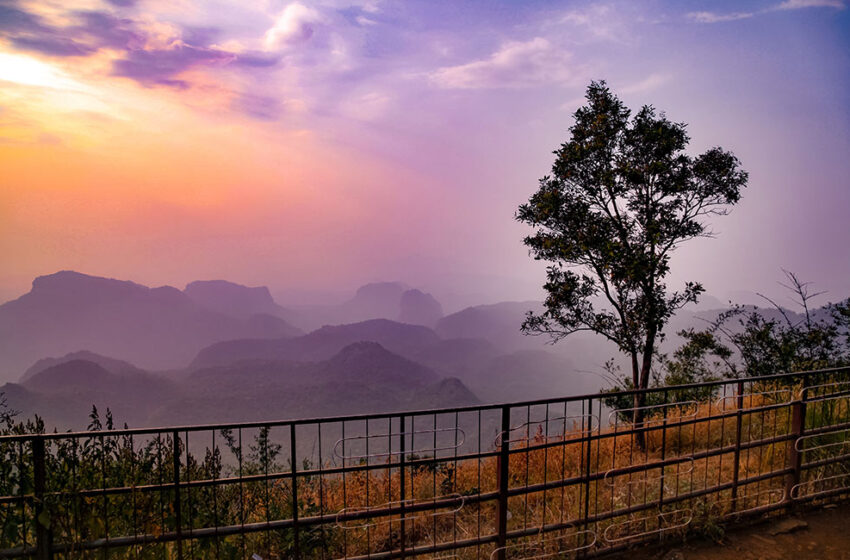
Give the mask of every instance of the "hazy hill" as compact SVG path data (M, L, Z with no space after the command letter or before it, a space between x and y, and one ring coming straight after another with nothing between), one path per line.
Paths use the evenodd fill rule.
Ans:
M201 350L191 364L192 368L231 364L245 360L278 360L311 361L326 359L350 344L363 341L377 342L391 351L406 356L439 342L439 337L431 330L423 326L409 325L383 319L375 319L352 324L323 327L298 338L269 340L253 339L235 340L217 343Z
M110 373L117 375L132 375L145 373L143 370L128 362L104 356L86 350L69 353L64 356L55 358L52 357L39 360L29 368L25 372L21 378L22 384L35 375L49 368L68 362L76 360L83 360L94 363L98 365Z
M351 299L339 304L313 305L290 305L286 308L298 316L292 315L291 322L306 330L313 330L324 325L347 324L382 318L432 327L443 315L442 306L432 295L417 289L410 289L406 284L399 282L376 282L361 286Z
M207 368L184 374L167 377L144 372L115 374L94 361L73 359L56 364L31 375L24 383L3 385L10 407L27 415L42 414L50 427L84 428L93 403L103 412L109 406L117 421L135 426L168 425L188 423L265 420L416 409L478 403L478 399L461 381L441 378L434 370L390 352L379 344L371 342L349 344L327 359L311 362L277 361L248 361L228 366Z
M406 410L432 407L439 403L465 405L478 403L476 396L459 380L442 379L431 369L397 355L374 342L359 342L345 347L329 359L313 362L274 361L258 362L242 362L226 366L201 369L192 373L182 382L184 398L157 412L151 422L211 422L259 419L292 418Z
M377 282L361 286L350 299L339 304L299 305L287 306L299 314L299 321L296 326L308 331L327 325L347 324L380 318L395 319L399 316L399 305L402 294L410 288L403 283L399 282Z
M185 287L184 292L191 300L204 307L229 316L245 320L251 320L254 316L264 318L275 317L284 321L285 328L289 329L287 335L296 336L304 333L291 325L299 321L299 315L295 312L278 305L274 300L267 287L249 287L223 280L212 280L210 281L195 281L190 283Z
M541 302L528 301L526 302L504 302L493 304L469 307L444 317L438 321L435 330L440 336L447 339L454 338L480 338L488 340L503 351L541 346L540 339L523 335L520 330L527 311L541 311Z
M83 349L129 361L149 369L183 367L203 347L217 341L250 336L287 336L294 332L282 319L264 320L244 320L226 315L200 305L183 292L172 287L149 288L135 283L91 276L69 271L64 271L34 279L30 293L0 306L0 381L17 379L24 369L43 357L61 355Z
M135 426L145 425L153 410L165 404L178 395L179 389L175 383L159 376L139 371L120 374L112 373L98 363L81 359L72 359L46 368L34 374L20 384L7 384L0 387L0 391L5 392L11 409L20 411L26 416L36 413L44 418L48 426L64 428L85 428L92 405L104 412L108 406L113 412L116 420Z
M431 294L425 293L416 289L412 289L404 292L401 296L399 304L399 310L398 320L403 323L422 325L430 327L434 327L439 320L443 317L443 310L441 305Z

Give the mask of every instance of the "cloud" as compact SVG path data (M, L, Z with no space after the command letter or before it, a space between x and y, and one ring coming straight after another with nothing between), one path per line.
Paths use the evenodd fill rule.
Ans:
M168 26L152 30L131 19L119 17L110 12L98 11L73 11L66 13L65 26L52 25L39 16L10 4L0 6L0 37L6 37L16 49L58 57L89 56L103 49L118 51L112 62L112 75L129 78L145 86L162 85L185 90L190 84L179 76L185 71L199 67L226 66L248 69L268 68L277 64L281 58L273 53L251 51L237 52L209 45L221 33L217 28ZM161 29L168 29L164 35Z
M746 12L718 13L706 11L694 12L687 14L688 18L699 23L715 23L747 19L762 14L779 11L786 11L810 8L831 8L841 10L846 8L845 0L786 0L780 3L770 6L758 12Z
M601 4L596 4L580 10L572 10L564 14L560 19L560 23L572 27L574 31L570 35L571 39L580 41L595 40L623 42L629 39L628 29L623 19L622 10L618 10L609 5Z
M46 22L40 17L9 5L4 6L0 5L0 36L6 37L17 49L45 54L51 56L84 56L92 54L102 48L124 49L144 46L146 38L144 33L136 30L133 20L119 18L107 12L93 11L80 11L70 12L69 16L74 23L64 27L57 27Z
M124 57L113 61L112 75L126 77L146 86L163 85L183 89L188 87L189 83L179 78L180 74L198 66L221 65L231 65L255 68L263 68L275 65L278 60L265 54L234 53L214 48L197 47L178 41L168 48L158 49L140 49L128 51Z
M119 18L106 12L89 11L85 12L79 12L75 14L80 23L62 31L70 34L81 35L88 40L95 49L103 48L124 49L140 48L144 46L147 38L145 33L135 29L134 21L124 18Z
M267 31L264 38L264 44L267 50L275 50L285 45L303 42L309 40L314 32L314 26L322 21L321 15L315 10L298 3L291 3L283 10L276 20L272 28Z
M32 52L53 56L69 57L74 56L86 56L92 54L97 49L79 43L68 38L52 36L19 36L11 38L12 43L17 49Z
M507 42L487 59L460 65L441 68L431 74L431 79L437 86L448 89L517 88L533 87L545 84L570 82L575 76L570 54L555 47L546 39L538 37L526 42Z
M672 77L668 74L654 73L644 79L638 82L630 84L618 90L620 92L626 94L642 93L654 90L670 81Z
M688 18L699 23L714 23L739 20L750 18L757 14L750 12L738 12L721 14L705 11L687 13Z
M112 75L126 77L144 85L164 85L184 89L189 85L186 81L178 79L176 76L194 66L224 61L232 55L213 49L198 48L183 44L177 44L173 48L129 51L126 56L113 62Z
M4 37L10 40L13 46L20 50L35 52L52 56L83 56L93 53L97 48L79 42L68 36L59 29L45 23L41 18L10 5L0 5L0 37Z
M847 7L843 0L787 0L777 5L772 9L779 10L791 10L809 8L822 7L833 8L841 10Z
M278 98L267 96L248 93L244 93L236 96L231 104L231 108L246 115L259 120L270 121L278 120L282 112L281 103Z

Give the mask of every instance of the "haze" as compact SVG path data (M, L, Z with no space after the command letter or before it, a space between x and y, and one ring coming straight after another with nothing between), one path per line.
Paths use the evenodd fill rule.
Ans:
M714 226L719 237L691 243L677 255L671 285L698 279L719 299L740 296L740 291L775 291L780 267L789 268L839 298L850 292L850 249L846 241L850 167L850 13L844 0L772 0L748 2L337 2L123 1L35 2L11 0L0 6L0 302L28 292L32 278L65 269L158 285L222 278L247 285L268 285L281 303L343 299L354 287L374 280L398 280L434 292L448 312L473 303L541 298L542 267L530 260L520 240L527 232L512 216L552 164L552 150L565 140L572 115L590 79L604 79L633 109L648 102L689 125L694 153L715 144L734 151L752 177L741 205Z

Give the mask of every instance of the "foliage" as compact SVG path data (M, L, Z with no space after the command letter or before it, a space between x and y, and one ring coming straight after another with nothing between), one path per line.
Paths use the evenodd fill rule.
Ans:
M770 317L763 310L736 305L728 311L719 315L707 328L700 331L692 329L680 333L687 341L677 352L689 353L706 373L718 378L734 378L743 375L755 377L784 372L806 371L848 365L850 361L850 299L837 304L829 304L819 310L812 308L812 300L822 294L810 292L810 283L802 282L796 274L786 271L786 282L781 285L790 291L799 312L799 318L766 296L762 296L773 308L775 317Z
M592 331L612 341L631 361L631 386L642 388L649 386L652 362L666 322L680 308L695 301L704 288L697 282L687 282L681 291L669 293L664 280L670 270L670 256L684 241L712 235L704 219L727 213L728 207L737 203L748 179L734 154L715 147L694 158L686 153L689 137L684 124L673 122L650 106L644 106L634 116L603 82L592 82L586 92L587 105L575 111L570 140L560 147L551 174L540 179L538 191L518 210L517 219L537 229L524 240L534 258L551 262L547 272L545 311L538 315L530 313L523 325L524 333L549 335L555 341L578 331Z

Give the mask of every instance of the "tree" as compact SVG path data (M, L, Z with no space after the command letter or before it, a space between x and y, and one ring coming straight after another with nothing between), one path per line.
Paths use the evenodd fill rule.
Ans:
M641 389L648 387L656 347L663 338L663 328L675 311L696 300L704 288L697 282L687 282L681 291L668 293L664 279L669 274L671 254L683 243L694 238L712 236L704 219L727 213L730 206L737 203L749 177L733 154L716 147L694 158L685 152L689 139L685 124L673 122L646 105L631 118L631 111L601 82L592 82L586 92L587 104L575 112L569 140L557 150L551 174L540 179L538 191L519 209L516 218L537 230L524 241L535 259L548 261L545 306L542 314L529 313L522 327L526 334L548 334L555 341L579 331L592 331L612 341L630 359L631 375L624 384ZM642 423L642 394L634 396L634 423Z
M812 300L823 293L810 291L810 283L801 281L796 274L784 270L787 282L780 284L789 291L797 310L787 309L767 296L759 294L771 307L772 311L737 305L722 313L703 330L689 329L680 333L685 339L685 344L676 352L689 354L712 365L706 368L715 377L737 378L742 374L753 377L785 372L803 371L850 365L850 299L818 308L812 307Z

